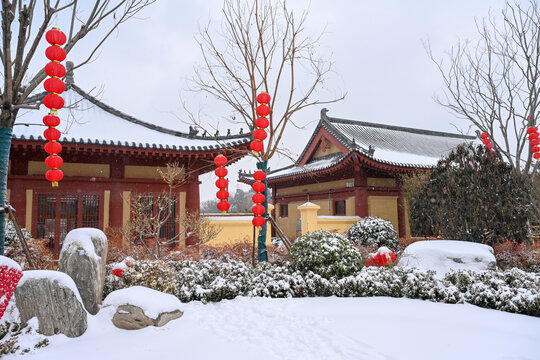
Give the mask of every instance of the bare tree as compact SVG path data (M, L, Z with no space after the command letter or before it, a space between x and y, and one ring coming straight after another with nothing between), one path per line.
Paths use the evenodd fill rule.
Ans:
M29 69L34 60L37 48L54 18L65 18L70 25L67 33L67 42L63 48L69 54L84 37L98 29L103 32L86 58L74 68L87 64L111 34L117 30L121 24L134 17L144 8L156 0L99 0L82 2L77 0L44 0L40 2L33 0L1 0L1 18L2 42L0 50L0 60L2 64L3 85L0 89L1 108L0 113L0 208L6 202L7 174L12 131L20 109L37 107L24 102L47 76L42 69L35 74L29 74ZM4 250L4 233L5 213L0 211L0 256Z
M185 211L176 215L174 210L177 200L173 191L185 183L186 175L185 168L176 163L168 163L165 170L158 169L159 174L168 187L167 191L156 196L140 194L130 198L131 214L129 223L122 229L122 236L136 247L140 246L146 255L155 259L162 259L166 249L184 241L186 237L197 237L197 243L186 247L184 251L192 247L206 243L218 235L221 229L204 218L199 216L198 212ZM183 252L174 252L178 256Z
M271 95L268 135L264 151L254 155L258 161L257 167L266 172L268 160L277 153L290 156L280 143L288 125L300 127L296 114L307 107L331 103L342 100L345 95L338 95L330 99L320 99L317 91L321 89L332 72L333 63L317 54L320 36L312 36L306 33L305 25L308 15L306 10L298 16L283 1L257 0L253 1L233 0L224 0L222 12L223 18L222 26L216 29L209 24L200 29L197 39L204 60L202 64L195 69L195 73L190 82L190 90L206 93L230 106L233 112L233 121L246 124L253 129L257 105L256 96L264 90ZM265 225L259 236L259 259L266 260L266 249L264 244L266 233Z
M444 82L444 95L435 99L437 102L459 117L469 120L477 128L490 134L494 146L514 168L527 174L538 167L533 161L526 132L527 128L534 125L540 114L540 14L537 0L531 0L525 5L508 2L498 17L492 16L476 22L479 38L475 41L459 41L447 54L447 64L442 60L436 60L430 48L429 44L425 44L429 56L439 69Z

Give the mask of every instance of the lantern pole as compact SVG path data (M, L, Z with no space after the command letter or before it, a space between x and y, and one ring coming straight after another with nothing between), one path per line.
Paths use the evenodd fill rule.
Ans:
M267 232L268 207L268 194L267 181L266 176L262 183L265 185L264 191L261 193L264 195L265 199L262 204L266 210L262 216L266 220L260 229L258 236L258 249L257 251L258 255L258 259L260 262L264 261L268 261L266 242ZM257 168L267 174L267 161L262 161L257 163Z

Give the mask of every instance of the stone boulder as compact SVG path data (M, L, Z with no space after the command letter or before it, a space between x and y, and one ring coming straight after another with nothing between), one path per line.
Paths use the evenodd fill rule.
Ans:
M108 242L106 236L101 230L92 228L79 228L69 232L64 240L60 255L58 270L67 274L73 279L78 289L85 307L88 312L94 315L99 311L99 305L101 304L106 274L106 263L108 247Z
M150 326L161 327L170 321L181 317L183 313L180 309L182 304L179 299L172 295L160 292L149 288L138 286L132 287L115 291L109 294L103 303L103 307L112 306L116 309L112 319L113 324L119 328L129 330L135 330Z
M496 268L496 261L493 248L487 245L476 243L454 240L433 240L429 241L420 241L413 243L406 247L402 254L397 266L409 268L417 268L421 270L430 270L435 271L435 277L441 279L451 270L463 270L482 271Z
M64 334L69 337L77 337L83 334L87 328L87 313L82 304L80 295L74 282L69 276L61 272L45 270L24 271L23 276L15 290L15 301L24 327L30 318L37 317L39 324L38 333L48 336L59 334Z

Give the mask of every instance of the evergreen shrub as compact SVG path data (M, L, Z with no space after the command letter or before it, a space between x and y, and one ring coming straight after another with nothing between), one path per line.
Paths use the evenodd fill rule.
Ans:
M398 250L399 244L398 234L396 232L391 222L385 220L377 217L367 217L361 219L348 230L345 235L348 239L350 241L356 244L375 248L386 247L395 252Z

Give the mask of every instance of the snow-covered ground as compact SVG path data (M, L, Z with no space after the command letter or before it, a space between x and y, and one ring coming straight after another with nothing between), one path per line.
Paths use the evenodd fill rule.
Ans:
M218 359L223 360L262 359L337 359L412 359L476 359L540 359L540 318L489 310L466 304L446 304L400 298L375 297L371 298L300 298L290 299L244 298L208 304L197 302L183 304L184 316L160 328L152 327L134 331L116 329L111 322L113 307L104 308L95 316L89 316L87 332L79 338L71 339L61 335L50 337L50 346L24 355L25 359L53 360L66 359L88 360L103 359ZM17 357L5 356L6 360Z

